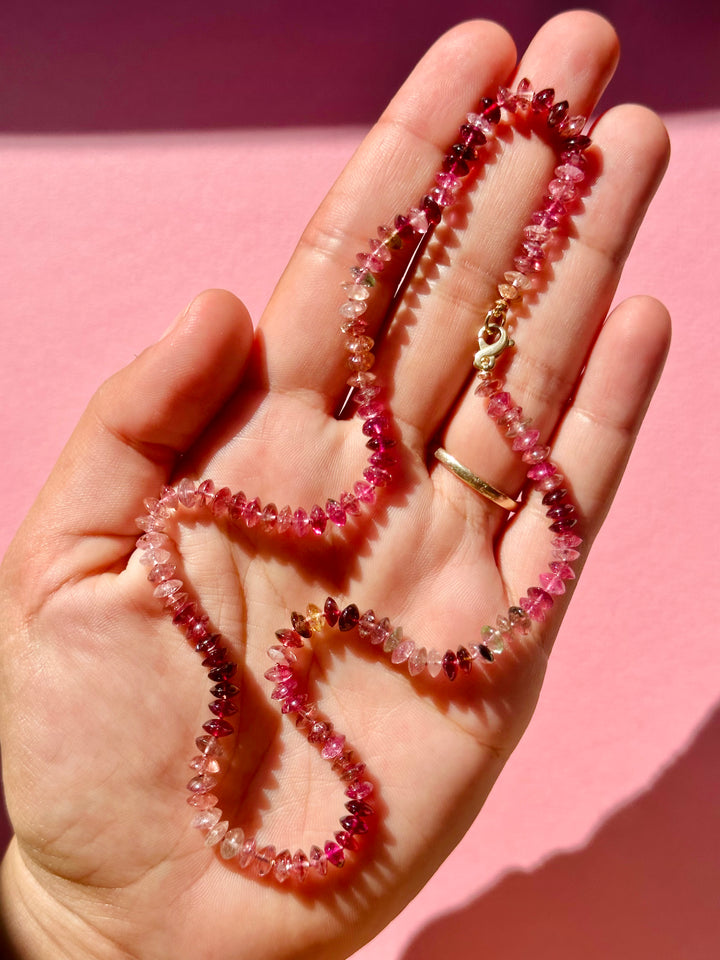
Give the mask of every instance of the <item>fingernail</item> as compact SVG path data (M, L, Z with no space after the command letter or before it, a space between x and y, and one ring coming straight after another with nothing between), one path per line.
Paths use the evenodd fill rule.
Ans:
M187 316L197 297L193 297L189 302L181 313L177 315L170 325L166 329L160 337L159 340L163 340L177 328Z

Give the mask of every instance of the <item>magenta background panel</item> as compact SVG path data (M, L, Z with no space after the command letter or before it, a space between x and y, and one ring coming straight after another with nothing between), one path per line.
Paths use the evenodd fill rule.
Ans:
M556 647L536 718L470 833L402 916L356 956L362 960L430 960L442 956L499 960L606 960L710 960L720 953L720 813L720 695L717 489L720 340L716 299L720 90L709 44L717 37L716 16L699 4L647 4L617 4L628 33L619 91L665 111L674 150L668 175L639 235L619 293L649 292L668 303L676 333L666 371L613 510L595 548ZM179 0L169 28L162 34L157 4L102 17L103 4L48 7L32 32L32 2L0 14L0 68L7 90L5 132L0 134L1 443L5 507L0 518L0 551L4 550L95 386L162 332L194 293L207 286L231 287L258 316L305 222L359 141L365 126L433 34L473 12L493 15L491 8L460 2L439 16L433 3L364 4L368 18L322 3L301 23L294 4L213 4L213 20ZM523 40L554 5L518 3L512 11ZM230 57L229 29L249 57ZM632 11L646 16L648 42L644 45ZM194 54L194 86L182 68ZM113 72L102 66L113 44ZM278 21L287 27L278 38L270 28Z

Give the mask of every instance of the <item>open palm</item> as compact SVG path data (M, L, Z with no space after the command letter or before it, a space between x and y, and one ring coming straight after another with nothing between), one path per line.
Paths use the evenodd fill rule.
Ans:
M347 375L338 328L336 287L376 227L420 198L465 113L513 73L513 44L497 26L481 22L462 25L437 43L399 93L312 220L254 335L244 308L232 295L213 291L196 299L164 338L100 389L3 563L2 738L6 795L16 834L3 866L4 916L19 955L36 957L259 958L346 956L383 926L412 897L466 831L531 716L567 594L540 629L495 662L455 682L413 677L353 634L322 633L314 642L306 677L313 697L369 768L378 823L363 848L323 884L281 886L236 869L203 844L183 795L194 738L207 714L207 689L197 657L152 594L133 548L142 501L185 474L283 505L323 503L358 479L367 456L358 420L335 419ZM376 334L377 371L387 390L401 457L396 480L373 508L329 536L294 539L222 522L183 522L181 545L184 573L242 665L234 760L218 791L230 823L291 852L330 837L342 812L344 786L268 698L266 649L290 613L331 596L391 618L419 646L444 650L477 641L478 629L516 602L547 562L550 538L538 495L509 523L503 510L470 492L431 458L437 441L512 496L523 486L524 468L484 412L470 378L474 336L553 168L553 153L541 140L516 132L504 138L427 247L397 303L391 277L382 281L367 315ZM563 246L516 324L517 353L506 370L510 391L547 438L579 505L585 542L592 541L614 493L667 348L668 324L664 308L648 298L628 301L605 320L624 258L666 162L667 143L660 121L642 108L623 106L600 118L592 135L602 157ZM590 113L615 65L618 45L610 27L594 14L573 13L554 19L537 35L516 73L541 86L554 85L577 113Z

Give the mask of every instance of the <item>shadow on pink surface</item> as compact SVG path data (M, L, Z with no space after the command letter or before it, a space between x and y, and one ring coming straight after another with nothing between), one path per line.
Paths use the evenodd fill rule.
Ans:
M420 56L443 31L464 20L480 16L501 21L522 51L543 21L573 4L543 0L517 0L512 4L458 0L444 5L432 0L365 1L362 5L325 0L302 5L294 0L217 0L204 5L192 0L127 0L122 4L77 0L55 5L41 0L10 0L0 7L0 130L19 132L198 129L205 128L371 123ZM599 0L591 6L614 22L623 43L623 59L604 106L628 100L645 103L662 112L716 107L720 99L720 29L716 5L705 0Z
M688 749L666 769L648 791L614 813L582 849L554 856L532 872L506 874L494 887L468 905L429 924L413 939L399 960L434 960L449 956L456 960L607 960L715 960L720 954L720 911L717 904L720 887L720 810L716 802L720 791L720 711L719 707Z

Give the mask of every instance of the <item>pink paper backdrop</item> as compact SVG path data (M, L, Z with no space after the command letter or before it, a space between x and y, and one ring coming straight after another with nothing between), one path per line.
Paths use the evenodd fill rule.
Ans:
M715 184L720 135L717 71L708 55L716 18L699 5L683 4L683 18L673 22L674 5L653 4L645 43L631 14L644 6L623 4L626 63L620 76L620 92L665 109L674 149L670 171L637 241L619 293L650 292L666 302L674 315L675 339L664 378L609 520L596 546L557 645L536 718L473 828L440 871L396 922L357 955L358 960L430 960L442 956L499 960L600 958L710 960L720 951L719 697L717 522L713 522L718 467L717 372L720 356L715 288L718 206ZM4 550L94 387L157 335L198 289L229 286L258 314L305 221L362 136L362 127L335 124L369 121L431 37L463 16L498 12L461 2L440 17L431 2L342 9L319 4L300 21L293 4L213 4L212 18L179 1L171 17L163 3L143 13L70 3L33 20L32 4L0 13L0 74L5 73L7 121L0 139L0 277L2 320L0 445L5 452L5 508L0 519L0 550ZM520 3L512 12L524 40L554 6ZM268 10L286 26L279 39L272 32ZM162 45L158 10L169 16Z

